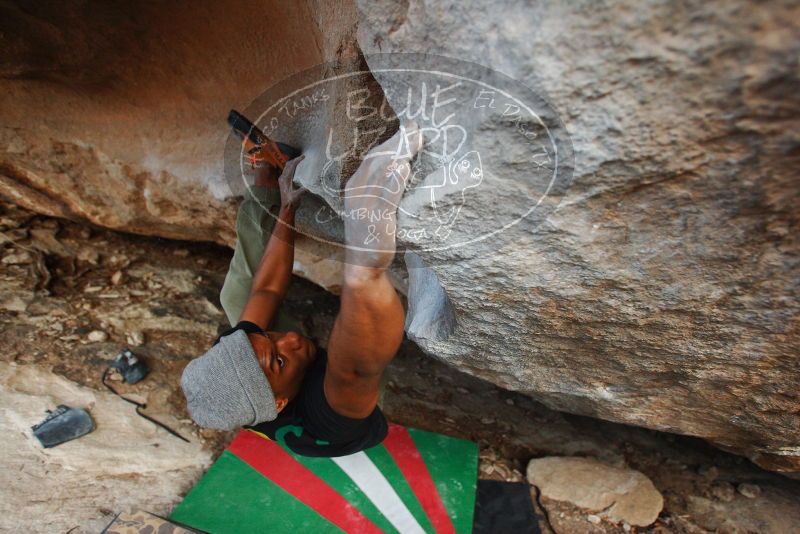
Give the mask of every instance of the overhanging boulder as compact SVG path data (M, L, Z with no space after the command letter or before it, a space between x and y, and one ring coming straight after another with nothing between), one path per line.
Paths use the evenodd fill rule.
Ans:
M37 211L137 233L231 244L236 203L222 165L228 108L244 109L274 83L319 63L366 54L366 65L375 70L375 52L426 52L461 58L499 71L547 99L570 134L575 156L573 180L536 219L515 226L495 240L456 252L422 249L411 239L401 240L427 270L417 277L432 289L418 301L409 287L415 317L438 326L411 328L425 350L465 371L533 396L556 409L705 438L775 470L800 470L798 335L798 185L800 117L797 22L790 4L760 5L738 0L682 8L649 2L580 5L443 2L376 2L332 2L270 3L259 8L199 2L189 10L176 6L64 6L58 10L21 3L2 7L0 194ZM492 223L497 214L526 210L524 196L481 186L459 206L462 231ZM509 155L508 125L471 122L487 178L516 179L520 171L495 164ZM323 180L337 179L336 171L323 166L324 123L286 133L296 145L313 154L315 206L338 208L336 197L321 190ZM313 240L313 246L300 247L302 273L329 286L336 283L327 259L341 250ZM340 93L325 104L319 118L340 129L347 101ZM395 112L403 109L389 78L373 73ZM404 204L413 215L428 208L410 196ZM353 160L339 168L341 182Z

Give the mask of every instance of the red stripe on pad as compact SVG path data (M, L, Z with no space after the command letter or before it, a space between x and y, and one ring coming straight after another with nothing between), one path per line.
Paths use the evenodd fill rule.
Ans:
M345 532L371 533L380 534L380 530L356 508L307 468L298 462L276 443L243 428L235 437L227 449L275 484Z
M395 424L390 424L388 435L383 444L396 463L424 510L436 532L440 534L448 534L455 533L454 526L437 490L423 459L406 428Z

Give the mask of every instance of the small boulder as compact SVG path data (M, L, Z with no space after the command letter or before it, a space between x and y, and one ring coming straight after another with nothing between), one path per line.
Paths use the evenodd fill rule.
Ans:
M144 333L137 330L129 332L126 336L126 340L128 345L132 347L138 347L144 344L145 340Z
M755 484L746 483L742 483L737 486L738 492L745 497L750 499L754 499L758 497L761 493L761 487Z
M705 479L709 481L714 481L719 475L719 471L717 467L712 465L703 465L698 470L698 474L702 476Z
M94 330L88 333L87 338L89 342L104 342L108 340L108 334L101 330Z
M100 253L95 249L91 247L86 246L81 248L78 252L76 256L79 261L91 264L92 265L98 265L100 257Z
M643 474L635 470L615 467L591 458L569 457L546 457L529 461L527 476L530 483L538 487L544 497L553 500L568 502L592 512L603 512L599 515L615 522L623 522L637 526L647 526L654 522L663 508L663 497L648 478Z
M2 258L2 263L6 265L20 265L30 263L34 260L32 256L29 252L23 250L23 251L13 253L6 255Z
M711 491L712 495L718 500L724 502L731 502L734 500L736 491L733 485L729 483L725 482L720 482L713 485Z
M110 280L111 280L112 285L117 286L121 284L124 280L124 273L120 270L116 270L112 275Z

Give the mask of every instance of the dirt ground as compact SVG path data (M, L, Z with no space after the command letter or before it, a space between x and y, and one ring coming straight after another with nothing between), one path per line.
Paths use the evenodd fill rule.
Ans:
M179 386L180 373L191 358L204 352L226 322L217 298L232 251L214 245L180 242L120 234L71 222L42 217L6 204L0 204L0 235L2 258L0 265L0 323L4 332L0 360L17 370L24 366L36 367L100 395L105 389L99 378L111 359L125 346L130 346L152 370L146 379L133 386L116 383L117 389L147 401L147 412L194 440L199 440L210 459L219 453L233 434L199 429L189 421ZM664 508L655 524L645 528L612 523L569 504L537 497L536 488L531 488L542 530L563 533L604 532L800 532L800 482L759 468L743 458L720 451L699 440L555 412L523 395L509 392L462 373L440 361L422 354L412 343L406 342L390 368L383 409L388 417L397 423L474 440L480 445L480 478L522 481L528 460L544 456L592 456L617 466L628 466L647 475L664 497ZM338 298L306 281L295 278L287 304L288 311L302 321L312 338L324 346L337 310ZM27 531L52 531L56 524L71 532L92 531L86 526L108 523L118 510L97 506L74 516L73 523L50 523L47 529L21 511L38 499L38 488L30 487L30 491L16 492L0 489L6 524ZM143 490L139 507L167 513L182 495L156 501ZM120 502L113 493L129 487L108 485L108 503ZM192 473L179 487L188 489L200 474ZM752 491L739 491L743 484Z

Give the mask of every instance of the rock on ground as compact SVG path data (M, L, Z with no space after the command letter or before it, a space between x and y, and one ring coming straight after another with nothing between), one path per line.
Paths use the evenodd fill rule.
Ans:
M26 524L26 532L65 532L77 526L82 530L72 532L98 532L110 522L116 512L133 507L141 507L158 514L168 514L194 482L211 463L213 457L196 438L190 443L185 443L137 415L132 406L109 392L102 392L83 387L38 366L0 362L0 428L4 437L0 448L5 467L0 472L0 485L3 489L3 498L0 502L0 530L11 532ZM60 404L87 409L97 427L90 434L49 449L44 449L33 436L30 427L43 419L48 409L53 409ZM173 427L191 437L190 426L166 419Z
M663 508L663 498L650 480L644 474L631 469L615 467L591 458L569 457L548 457L531 460L528 465L527 472L528 481L540 489L545 498L568 502L616 522L626 522L631 525L646 526L654 522Z

